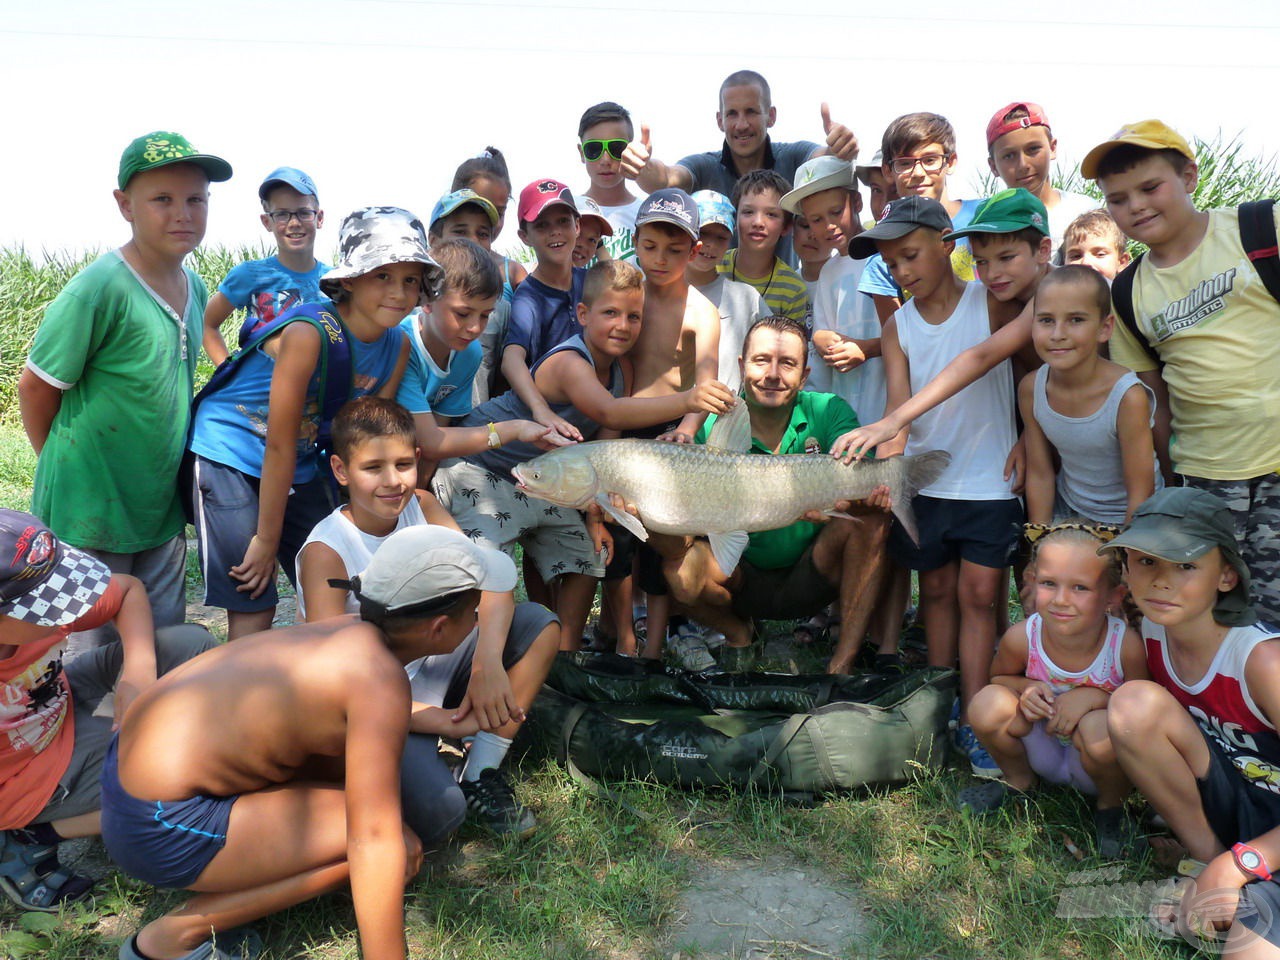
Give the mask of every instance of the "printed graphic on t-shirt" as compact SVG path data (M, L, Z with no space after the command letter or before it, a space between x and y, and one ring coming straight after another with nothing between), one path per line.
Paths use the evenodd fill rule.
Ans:
M0 686L0 729L6 737L8 751L41 751L47 747L61 727L66 714L68 690L62 668L61 649L59 645L50 657L43 657L20 674Z
M1200 283L1184 297L1167 305L1165 309L1150 320L1156 341L1162 341L1181 331L1197 325L1225 308L1225 297L1232 291L1238 271L1234 266Z
M241 343L245 342L250 337L261 327L275 319L286 311L303 302L302 292L296 289L276 291L265 291L257 292L252 295L246 308L247 316L241 331Z

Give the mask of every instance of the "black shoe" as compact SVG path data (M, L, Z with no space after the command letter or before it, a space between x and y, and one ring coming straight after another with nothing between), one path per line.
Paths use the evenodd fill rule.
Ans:
M475 820L495 834L504 835L528 836L536 829L536 820L532 813L517 801L512 787L505 774L497 768L487 768L481 772L479 778L474 781L463 780L460 785L467 803L468 811Z

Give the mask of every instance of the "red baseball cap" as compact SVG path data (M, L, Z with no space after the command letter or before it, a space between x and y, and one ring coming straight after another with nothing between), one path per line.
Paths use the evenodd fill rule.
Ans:
M986 128L987 143L989 148L1002 136L1013 131L1039 125L1049 128L1050 124L1041 105L1029 102L1013 102L1003 107L992 116ZM1009 113L1020 109L1026 112L1028 116L1005 120Z
M568 186L559 181L548 178L535 181L529 184L521 191L518 206L518 220L523 223L531 222L537 219L547 207L557 204L563 204L577 215L577 208L574 197Z

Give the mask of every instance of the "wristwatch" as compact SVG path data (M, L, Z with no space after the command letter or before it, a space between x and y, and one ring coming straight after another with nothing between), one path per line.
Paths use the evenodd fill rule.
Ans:
M502 446L502 440L498 433L494 422L488 422L487 448L492 449L496 449Z
M1254 847L1241 841L1232 846L1231 850L1236 866L1252 880L1272 881L1273 875L1267 866L1263 855Z

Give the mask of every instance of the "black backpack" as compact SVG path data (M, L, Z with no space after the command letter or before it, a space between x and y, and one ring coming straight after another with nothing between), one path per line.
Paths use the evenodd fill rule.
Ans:
M321 451L328 451L332 421L338 410L351 397L353 390L353 367L349 334L338 315L316 302L298 305L256 329L249 340L217 367L210 379L192 399L187 446L179 469L178 482L179 495L188 524L194 522L194 506L192 499L194 455L189 448L197 409L203 401L224 387L248 355L265 341L292 322L305 321L315 327L321 338L321 346L317 368L319 381L320 419L317 446Z
M1273 214L1274 199L1264 199L1240 204L1238 209L1241 243L1247 255L1271 297L1280 303L1280 251L1277 244L1277 234ZM1143 257L1140 253L1113 281L1111 292L1115 315L1135 341L1159 367L1164 365L1154 348L1139 330L1133 308L1133 287L1137 269Z

